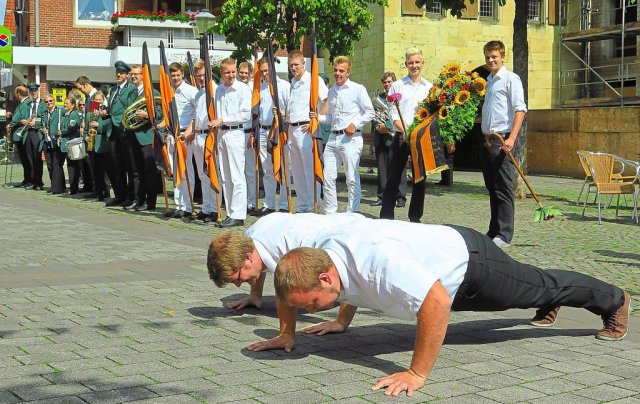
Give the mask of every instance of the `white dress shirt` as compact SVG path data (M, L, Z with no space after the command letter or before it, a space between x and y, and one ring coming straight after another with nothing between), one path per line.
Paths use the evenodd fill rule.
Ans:
M175 94L176 109L177 109L180 125L180 130L183 131L189 126L194 118L196 109L197 108L196 97L198 93L198 89L183 81L183 83L174 90Z
M345 228L349 228L352 224L366 219L363 215L355 213L342 213L329 216L310 213L304 213L292 214L275 212L261 218L245 231L245 235L253 239L255 247L263 262L268 272L275 272L275 268L282 256L292 249L300 247L316 247L316 240L326 240L326 233L333 231L337 232Z
M263 81L260 88L260 125L271 126L273 123L273 113L272 108L273 104L269 84ZM277 79L278 95L279 107L283 116L286 114L287 107L289 103L290 91L290 84L279 78Z
M418 103L426 98L433 84L427 80L421 77L419 83L414 83L408 75L394 82L387 93L389 95L396 93L402 94L399 103L400 110L405 124L408 129L411 124L418 109ZM389 102L389 113L392 121L400 120L400 118L395 104Z
M204 88L198 90L196 97L196 118L195 127L197 131L208 130L208 126L209 120L208 111L206 101L206 93ZM213 93L215 97L215 92L217 85L213 82L214 89Z
M345 129L352 123L358 131L367 123L371 121L375 115L375 112L369 94L364 86L348 79L341 87L336 84L332 86L328 93L329 106L327 115L319 115L319 121L321 124L330 123L333 130L341 130Z
M309 121L310 106L309 106L311 86L311 74L307 71L305 71L300 79L300 80L293 78L291 82L290 99L288 111L288 122L292 123ZM322 103L328 97L328 88L322 79L319 78L318 108L320 108Z
M520 77L516 74L508 70L503 65L496 74L490 74L487 81L487 88L482 111L482 121L481 126L483 134L487 134L493 131L501 133L510 132L513 126L515 112L521 111L527 113L527 108L524 99L524 93L522 83Z
M339 233L334 233L324 241L316 244L327 251L335 265L341 280L341 292L339 300L346 301L355 306L369 308L393 317L408 320L414 320L428 292L435 282L440 280L452 301L466 273L469 257L467 246L462 236L451 227L378 219L365 219L351 224L348 229Z
M218 86L215 93L216 118L221 119L223 124L230 126L242 125L251 119L251 102L252 94L250 89L245 83L235 80L231 86L228 86L224 83Z

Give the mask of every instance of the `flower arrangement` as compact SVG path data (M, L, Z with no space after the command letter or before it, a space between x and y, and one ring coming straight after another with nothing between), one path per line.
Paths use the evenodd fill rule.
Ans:
M154 11L138 10L136 11L120 11L113 14L110 20L112 24L115 24L119 18L130 18L147 20L152 21L170 21L189 22L193 21L198 13L169 13L162 11Z
M444 143L450 145L462 139L465 134L474 124L478 107L486 92L486 82L477 72L461 71L459 63L449 63L439 74L427 97L419 103L419 108L407 132L408 137L415 127L433 114L438 114L439 130Z

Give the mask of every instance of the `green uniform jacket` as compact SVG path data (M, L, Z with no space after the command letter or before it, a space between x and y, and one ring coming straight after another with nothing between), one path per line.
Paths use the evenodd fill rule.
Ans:
M131 95L134 91L135 87L132 83L127 83L123 89L120 92L117 97L114 97L118 86L112 86L108 95L107 99L113 126L122 126L122 118L125 110L128 106Z
M12 116L10 125L10 129L12 134L12 138L14 142L19 141L25 142L27 137L25 131L20 138L15 131L19 128L23 126L20 121L24 119L29 119L30 115L30 98L26 97L16 108Z
M61 138L61 142L60 146L61 152L66 153L68 152L67 145L68 141L81 136L80 131L80 127L81 119L80 115L77 110L71 110L73 111L63 113L61 120L61 128L60 132Z
M45 135L42 131L43 128L45 128L49 131L49 135L51 139L51 145L53 149L58 148L58 146L56 138L60 129L60 119L64 113L60 108L56 107L52 111L48 111L45 106L45 109L41 116L41 136L44 140Z
M153 130L150 123L147 123L140 128L134 132L138 142L142 146L151 145L153 141ZM144 98L144 92L139 96L136 95L138 91L131 91L128 105L130 105L140 98ZM162 121L163 117L162 109L160 104L156 103L156 119L158 122ZM153 92L154 96L160 96L160 93L154 89Z
M103 153L109 153L110 149L109 138L111 137L112 129L112 119L108 116L106 117L99 117L97 121L99 125L97 129L97 133L94 139L94 152L102 154Z

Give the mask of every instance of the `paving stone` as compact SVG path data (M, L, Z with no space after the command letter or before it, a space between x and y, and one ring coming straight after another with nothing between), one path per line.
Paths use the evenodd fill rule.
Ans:
M316 403L330 401L335 401L330 397L315 391L296 391L292 392L270 396L261 396L254 398L259 402L272 404L291 403L300 403L304 402L311 403Z
M505 374L499 373L500 374L495 374L476 376L468 377L459 380L462 382L483 389L490 390L510 386L517 385L522 383L522 380Z
M200 402L193 397L186 394L180 394L176 395L171 395L160 397L155 397L150 399L142 400L136 400L135 403L138 404L172 404L193 403Z
M590 387L580 390L574 392L574 394L585 397L595 399L600 401L611 400L619 399L629 397L637 394L637 388L634 390L630 390L618 387L611 385L600 385L598 386Z
M372 382L364 381L355 381L348 383L327 385L315 388L314 390L335 400L340 400L351 397L361 396L370 392L372 386Z
M564 375L561 372L541 367L542 366L532 366L530 367L526 367L515 369L509 371L509 375L515 377L519 378L525 381L533 381L546 379L559 377Z
M76 396L66 396L64 397L54 398L41 400L31 401L28 403L33 404L84 404L87 402Z
M531 400L537 398L544 396L544 394L521 386L511 386L509 387L479 392L480 395L499 402L506 403Z
M10 404L14 403L18 403L20 400L17 396L8 391L4 391L0 390L0 402Z
M117 390L126 388L150 385L155 383L155 381L141 375L136 375L132 376L114 377L101 379L87 380L80 382L94 391L98 391Z
M536 398L528 402L536 404L556 404L560 403L567 404L594 404L599 402L598 400L594 400L590 399L570 393L566 393L562 394L556 395L551 395L544 397Z
M431 396L441 398L454 397L476 392L480 390L478 387L464 383L458 380L459 381L449 381L434 383L428 382L426 386L423 388L423 392Z
M223 388L217 388L209 390L203 390L190 394L195 398L207 402L229 402L247 400L251 398L262 396L262 392L252 387L245 385L237 386Z
M210 371L201 367L190 367L192 368L177 369L173 369L154 372L150 372L144 373L144 377L145 376L157 382L170 382L174 381L201 378L215 375Z
M549 379L535 381L523 384L520 386L530 389L546 394L553 395L570 392L577 390L583 389L585 386L582 384L575 383L567 380L556 378L551 378Z
M158 383L144 386L149 390L152 391L161 396L192 393L200 391L209 390L215 388L220 388L220 385L211 380L201 378L196 379L192 379L176 381L164 383Z
M339 370L337 371L327 372L315 374L313 376L313 380L323 385L333 385L341 383L350 382L354 382L371 379L370 376L354 370Z
M21 387L11 389L12 392L24 400L30 401L34 400L54 398L68 396L78 395L83 393L90 392L89 388L77 383L73 383L69 384L63 384Z
M130 401L154 398L158 396L149 390L139 387L132 387L130 388L125 388L114 390L100 391L88 394L79 395L82 399L90 403L120 403L126 401Z
M573 373L562 377L564 379L579 383L585 386L596 386L602 384L609 384L615 381L623 379L621 377L612 375L596 370L589 371L577 373Z
M252 386L270 395L287 393L301 390L306 391L310 390L316 387L321 387L321 385L313 380L313 376L305 378L303 377L289 377L282 379L271 380L259 382L261 381L250 382Z

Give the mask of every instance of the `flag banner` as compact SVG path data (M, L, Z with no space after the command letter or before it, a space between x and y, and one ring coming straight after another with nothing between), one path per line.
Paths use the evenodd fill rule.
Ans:
M145 102L149 120L153 127L153 132L152 147L157 168L164 171L168 176L172 176L168 154L163 134L156 127L158 123L156 115L156 107L155 98L153 92L153 84L147 46L146 42L143 43L142 64L143 85L145 96Z
M251 110L252 118L252 129L253 129L255 145L254 146L258 155L259 147L259 126L260 104L260 73L258 63L258 48L256 47L254 51L254 70L252 98Z
M204 171L210 179L210 186L219 196L220 190L220 184L216 167L217 139L217 132L215 129L209 131L208 135L205 141L204 159L203 166ZM214 103L215 99L215 86L213 81L208 50L207 36L201 36L200 41L200 56L205 64L205 78L206 92L205 92L208 117L210 121L216 119ZM216 199L219 201L219 197Z
M273 48L271 41L267 41L267 47L266 52L269 68L269 86L272 99L272 103L276 108L270 133L267 147L272 156L274 175L278 183L282 184L282 156L284 151L284 147L287 142L287 134L284 130L284 122L280 108L277 84L277 78Z
M180 127L175 97L175 93L171 83L169 65L167 60L163 41L160 41L160 89L164 119L168 132L168 136L172 136L175 141L175 146L173 151L174 173L174 187L179 187L187 171L186 162L187 148L183 141L179 138L180 134Z
M417 126L411 132L409 141L412 160L412 167L414 182L424 181L426 176L448 169L444 153L443 143L439 132L437 115L433 114Z
M318 136L319 124L319 120L317 116L319 113L318 109L319 87L319 71L315 30L315 22L312 26L310 38L311 42L312 57L311 74L310 109L310 111L316 113L316 118L310 119L309 130L311 136L313 140L312 148L314 176L315 180L321 184L323 183L323 170L322 161L320 157L316 139L322 136Z
M197 84L197 80L194 68L193 60L190 51L187 51L187 60L189 72L190 80L190 84L194 87L198 88Z

